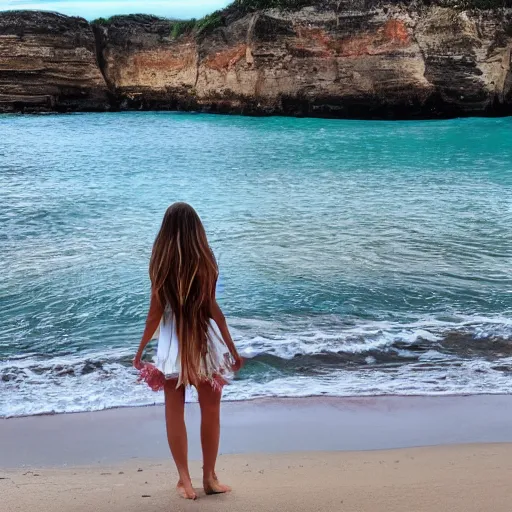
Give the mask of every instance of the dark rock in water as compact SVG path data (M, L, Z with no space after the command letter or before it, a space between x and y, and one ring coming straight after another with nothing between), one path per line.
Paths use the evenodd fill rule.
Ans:
M512 373L512 367L505 365L496 365L498 366L493 366L492 369L493 370L505 373Z
M75 374L75 370L71 367L61 366L63 365L58 365L53 368L53 370L55 375L60 377L61 376L74 376Z
M397 119L512 114L512 76L511 72L512 8L464 9L454 1L404 3L348 0L344 2L318 1L301 10L275 10L250 11L229 7L206 26L177 30L174 22L152 16L119 16L90 25L85 20L46 13L11 12L0 14L0 111L56 111L121 109L166 110L195 110L203 112L326 117Z
M82 369L81 374L84 375L89 374L99 369L102 369L102 363L100 362L87 361Z

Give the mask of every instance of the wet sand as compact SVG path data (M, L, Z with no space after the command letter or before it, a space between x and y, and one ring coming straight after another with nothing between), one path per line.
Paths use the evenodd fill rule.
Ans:
M369 450L452 444L512 442L512 395L482 396L461 397L396 397L269 399L245 402L228 402L222 404L222 437L220 450L222 454L288 452L300 451ZM117 409L98 412L8 419L0 421L0 467L83 465L122 462L131 458L164 459L168 457L163 406ZM200 459L199 430L200 415L197 404L187 404L187 420L191 459Z

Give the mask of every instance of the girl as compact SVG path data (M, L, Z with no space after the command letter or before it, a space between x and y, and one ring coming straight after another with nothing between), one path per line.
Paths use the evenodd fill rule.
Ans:
M198 215L192 207L184 203L175 203L168 208L153 247L149 270L152 290L149 311L139 349L134 360L134 366L141 371L142 377L155 389L164 389L167 433L170 449L179 473L177 488L181 496L188 499L197 499L189 473L188 462L187 433L184 418L185 388L189 385L197 388L201 412L201 440L203 455L203 483L206 494L226 493L231 489L218 481L215 470L220 434L220 404L223 385L231 372L240 370L242 361L233 342L224 316L215 298L218 269L215 258L209 246L204 228ZM143 351L159 327L156 368L141 362ZM155 372L161 379L161 386L155 385Z

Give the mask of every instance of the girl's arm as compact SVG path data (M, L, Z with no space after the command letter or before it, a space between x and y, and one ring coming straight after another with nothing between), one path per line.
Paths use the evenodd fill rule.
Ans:
M137 369L141 369L142 365L141 361L142 355L146 347L159 326L163 313L163 308L157 295L152 292L150 302L149 312L147 316L145 329L136 355L134 359L133 364Z
M224 341L224 342L232 356L235 361L234 367L234 371L239 371L243 364L243 360L239 354L233 341L224 315L215 299L212 305L211 316L217 325Z

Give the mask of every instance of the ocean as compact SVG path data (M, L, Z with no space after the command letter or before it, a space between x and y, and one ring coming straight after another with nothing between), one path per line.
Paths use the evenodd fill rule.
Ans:
M236 343L248 362L236 380L224 390L226 401L265 397L512 393L512 118L408 122L384 122L214 116L194 113L123 113L0 117L0 417L83 411L161 403L164 397L137 383L131 361L142 334L149 297L148 265L152 244L166 207L174 201L189 201L201 215L221 270L219 301L227 317Z

